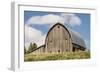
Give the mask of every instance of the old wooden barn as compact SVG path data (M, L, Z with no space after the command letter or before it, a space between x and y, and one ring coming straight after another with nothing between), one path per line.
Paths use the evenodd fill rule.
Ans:
M78 32L73 31L70 29L65 27L63 24L58 23L56 24L50 28L50 29L47 34L45 41L45 44L35 49L32 53L61 53L68 52L81 51L85 51L86 47L84 40L80 35Z

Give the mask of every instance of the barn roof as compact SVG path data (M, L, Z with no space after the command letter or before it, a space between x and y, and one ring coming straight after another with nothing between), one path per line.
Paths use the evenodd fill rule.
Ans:
M72 41L72 43L78 44L79 45L85 48L86 48L85 42L81 35L79 33L74 31L70 29L68 29L71 35Z
M52 26L47 34L48 37L49 32L57 25L59 25L65 28L70 34L72 41L72 43L79 45L85 48L86 48L85 42L81 35L77 32L72 30L73 29L66 28L63 24L57 23L53 26Z
M43 45L39 46L39 47L34 49L32 52L41 48L42 47L46 46L44 45Z

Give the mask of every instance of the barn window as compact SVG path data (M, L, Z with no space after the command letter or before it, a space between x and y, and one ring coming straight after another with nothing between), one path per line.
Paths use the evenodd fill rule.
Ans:
M75 47L73 47L73 52L75 52Z
M69 49L66 49L66 53L68 50Z
M60 26L57 27L60 28Z
M49 52L52 53L52 51Z
M49 42L52 43L52 40Z
M60 52L60 50L57 51Z
M66 39L67 41L67 38Z

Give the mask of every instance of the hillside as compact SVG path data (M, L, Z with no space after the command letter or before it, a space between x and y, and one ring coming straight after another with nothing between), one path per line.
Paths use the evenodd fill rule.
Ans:
M24 59L25 62L32 61L40 61L53 60L63 60L76 59L86 59L90 58L90 52L85 51L83 52L74 52L62 53L63 54L58 53L54 53L50 54L52 53L44 54L25 54Z

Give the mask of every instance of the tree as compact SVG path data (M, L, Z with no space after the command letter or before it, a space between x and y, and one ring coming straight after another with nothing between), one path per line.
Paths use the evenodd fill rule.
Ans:
M33 48L32 47L32 43L30 43L28 50L30 52L32 52Z
M37 44L35 43L30 43L28 50L28 53L30 53L35 49L37 48Z
M36 49L37 48L37 44L35 43L33 43L33 49Z

